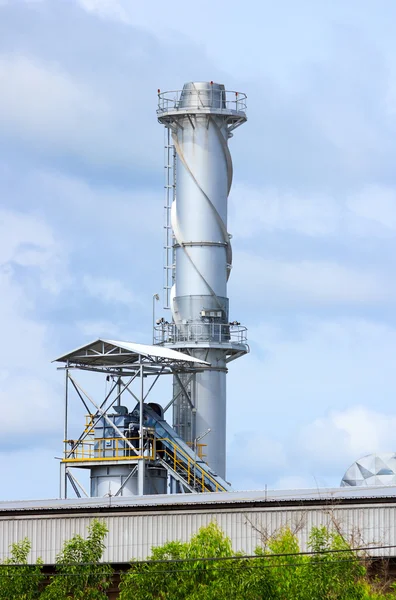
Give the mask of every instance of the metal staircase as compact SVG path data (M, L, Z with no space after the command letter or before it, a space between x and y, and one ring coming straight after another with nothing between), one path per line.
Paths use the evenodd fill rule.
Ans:
M77 440L65 440L69 447L65 451L63 462L69 466L89 467L111 465L116 461L120 464L135 464L142 459L150 469L161 466L166 469L171 478L179 484L179 491L186 492L207 492L230 491L230 485L210 469L200 452L200 444L195 444L194 449L185 443L175 430L152 408L147 403L144 407L144 419L143 452L140 452L140 438L137 430L138 426L138 420L134 429L134 433L118 430L119 436L109 438L106 434L99 438L95 433L92 414L88 417L84 438Z
M185 487L187 491L194 492L207 492L230 491L230 485L211 470L207 464L180 438L171 426L146 404L144 413L145 415L145 425L149 427L153 432L154 449L153 454L156 458L168 471L171 475Z

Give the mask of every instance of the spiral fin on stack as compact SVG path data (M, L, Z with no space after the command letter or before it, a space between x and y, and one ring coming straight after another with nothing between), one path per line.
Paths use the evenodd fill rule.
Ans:
M179 159L191 177L195 184L210 207L211 210L222 234L222 241L225 245L227 258L227 281L229 277L232 265L232 249L228 232L224 222L216 208L208 195L201 186L187 162L184 156L183 150L177 138L177 134L173 131L172 136L173 142ZM177 199L172 203L171 214L171 219L174 236L176 242L182 249L196 272L202 280L210 294L215 300L219 308L223 309L223 304L219 299L216 294L194 262L188 250L187 243L183 236L177 216ZM216 131L223 142L223 146L228 176L228 193L232 182L232 162L228 147L224 142L222 134L216 124ZM214 123L214 119L211 116L207 117Z
M210 367L195 374L192 381L190 373L182 373L174 377L173 398L173 426L186 443L194 443L205 435L206 461L218 475L225 478L226 406L226 383L227 363L249 351L246 341L246 328L230 325L227 285L232 265L232 249L227 226L228 199L233 177L233 167L228 145L231 131L246 121L244 94L226 92L223 85L211 82L187 83L181 92L159 93L158 119L170 130L176 161L173 201L169 211L173 237L173 283L170 294L173 322L160 331L165 344L211 363Z

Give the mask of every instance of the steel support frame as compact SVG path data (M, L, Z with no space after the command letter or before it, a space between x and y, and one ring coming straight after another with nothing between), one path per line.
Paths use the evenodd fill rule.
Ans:
M139 413L139 450L140 458L138 462L138 495L143 497L144 493L145 465L144 454L144 436L143 427L144 421L143 417L144 393L144 375L143 364L140 367L140 399L139 404L140 408Z
M64 408L64 426L63 430L64 438L64 456L66 456L67 450L68 428L68 402L69 400L68 395L69 367L67 362L65 369L65 385ZM61 462L60 465L60 499L67 499L67 467L65 463Z
M128 446L137 455L143 447L143 428L141 427L139 450L137 450L111 420L107 416L108 411L117 403L119 406L121 395L126 391L130 392L136 401L137 396L130 391L129 386L137 379L143 381L147 375L144 363L139 365L137 369L127 383L124 383L123 378L125 376L120 368L118 370L118 376L116 381L100 404L94 401L92 397L85 391L77 380L70 373L71 368L68 364L65 370L64 424L64 455L66 458L72 454L74 449L88 436L88 431L84 431L76 441L72 448L69 448L67 442L69 435L69 416L70 388L69 383L71 383L79 399L86 409L88 408L86 400L93 405L95 411L92 415L92 420L91 427L94 426L98 419L104 418L108 424L114 429L117 434ZM66 462L60 462L60 497L66 499L68 496L68 482L79 498L78 488L82 490L85 495L86 493L82 485L71 471L71 469L78 468L78 465ZM152 389L160 374L165 370L162 366L153 384L147 393L146 398ZM106 404L117 387L117 393L115 397L107 407ZM125 481L115 495L119 495L126 482ZM142 408L145 397L141 397L140 407ZM131 458L131 464L136 463L136 459ZM149 375L153 374L150 369Z
M192 374L189 381L193 381L196 372L202 370L202 366L197 368L186 366L178 370L164 363L148 363L141 360L131 368L131 365L125 365L125 372L122 365L110 365L100 369L68 364L62 368L65 372L64 417L64 457L70 457L75 449L88 436L88 430L82 432L71 448L68 447L70 402L70 382L75 393L92 418L90 429L100 418L104 418L117 434L137 456L131 458L130 462L133 467L130 474L117 491L115 495L120 495L127 481L138 471L138 495L144 495L145 485L144 432L143 410L144 404L161 375L176 375L180 372ZM107 416L108 411L116 404L120 405L123 392L128 392L139 405L140 409L139 436L139 450L137 450L118 428ZM96 402L84 389L76 379L75 374L71 375L72 370L97 372L112 376L114 381L102 402ZM67 500L70 486L78 497L80 497L80 489L86 496L87 494L83 486L71 471L77 468L87 468L87 465L81 466L71 462L60 462L60 498ZM149 376L153 376L154 380L145 392L144 379ZM135 393L129 388L135 381L139 381L139 393ZM189 402L192 406L191 398L182 384L182 393L186 395ZM94 412L89 411L89 403L95 408ZM112 400L111 397L116 389L116 395ZM173 403L174 399L165 408L167 409ZM124 382L125 377L129 377L128 382ZM169 473L170 477L175 477L173 473ZM111 402L107 404L111 398Z

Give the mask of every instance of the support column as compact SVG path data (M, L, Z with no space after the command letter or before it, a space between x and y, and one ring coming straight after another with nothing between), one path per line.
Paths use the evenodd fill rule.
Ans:
M144 440L143 429L144 421L143 417L144 399L144 375L143 371L144 369L143 365L140 365L140 376L141 382L140 399L139 406L140 404L139 425L139 450L140 458L138 464L138 495L144 495L144 478L145 474L144 453Z
M63 458L65 459L67 455L68 447L67 443L68 435L68 392L69 374L69 370L70 369L66 368L65 373L65 388L64 411L64 454ZM60 499L67 499L67 471L65 463L60 463Z

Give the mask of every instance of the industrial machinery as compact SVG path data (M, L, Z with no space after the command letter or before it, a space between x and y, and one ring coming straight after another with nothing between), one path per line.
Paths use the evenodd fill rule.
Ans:
M169 323L162 319L157 323L156 342L210 362L210 368L192 377L188 374L179 374L174 377L173 427L186 442L191 443L205 436L207 462L216 473L224 478L226 470L226 375L229 362L247 353L246 328L236 321L230 322L227 282L231 272L232 262L231 236L227 229L227 203L232 181L233 170L228 141L235 129L246 121L246 95L239 93L226 91L223 85L211 82L185 84L181 91L158 93L158 119L167 129L166 157L165 254L165 307L171 309L172 319Z
M171 404L164 409L156 402L150 402L156 383L161 376L188 373L192 375L208 367L206 362L171 349L120 341L99 339L55 359L65 371L65 397L64 450L61 462L60 493L61 498L68 498L68 489L72 488L77 496L124 496L186 492L205 492L228 491L231 487L212 471L205 461L199 445L190 446L184 442L164 419L164 412ZM73 425L72 402L76 398L86 411L86 424L78 437L71 437L71 429ZM96 385L100 377L105 380L105 393L100 399L87 392L81 381L87 373L95 373ZM76 469L88 470L90 474L90 494L76 474Z
M232 180L232 163L227 143L235 129L246 121L245 94L225 91L224 85L208 82L186 84L182 91L158 93L158 119L166 128L165 308L171 308L172 319L160 318L154 329L154 345L145 345L122 341L98 339L56 359L65 373L64 451L61 463L60 496L66 498L71 487L77 496L125 496L150 494L229 491L231 486L225 481L226 461L226 376L228 363L247 353L246 328L236 321L230 322L227 284L232 264L231 236L227 230L227 202ZM78 437L71 435L72 426L70 412L72 395L80 401L86 412L86 425ZM95 373L105 379L105 394L98 400L98 385L95 394L87 393L76 373ZM152 402L154 384L164 375L171 375L173 380L172 398L164 407L156 396ZM90 472L90 490L89 495L76 475L76 467ZM173 406L173 428L165 421L165 414Z

